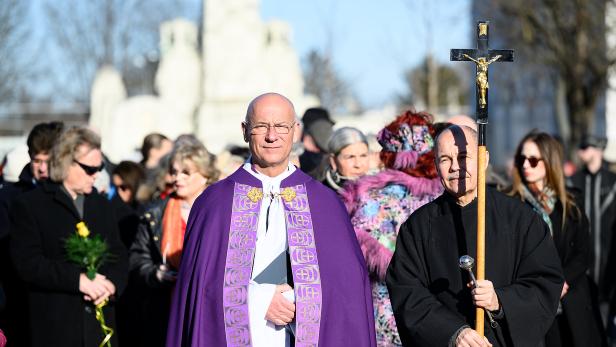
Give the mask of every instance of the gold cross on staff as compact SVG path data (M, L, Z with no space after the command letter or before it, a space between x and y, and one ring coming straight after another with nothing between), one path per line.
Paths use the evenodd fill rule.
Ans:
M477 106L476 110L478 123L487 123L488 113L488 90L489 86L488 79L488 66L494 62L512 62L514 59L514 50L495 50L489 49L489 33L488 26L489 22L485 21L480 21L477 25L477 49L452 49L450 53L450 61L473 61L476 65L476 92Z
M450 61L473 61L476 65L476 108L478 128L477 173L477 262L477 280L485 280L485 228L486 224L485 215L486 193L485 183L487 160L486 132L488 120L488 68L490 64L499 61L513 62L514 50L491 50L488 46L488 21L480 21L477 25L477 49L451 49L450 56ZM484 311L478 307L476 311L475 329L480 335L484 336Z
M476 76L476 81L479 93L479 104L481 108L485 108L487 104L486 96L487 90L489 87L487 74L488 70L488 65L498 60L502 55L498 55L488 61L483 57L479 57L478 59L474 59L467 54L463 54L463 56L472 61L476 63L477 67Z

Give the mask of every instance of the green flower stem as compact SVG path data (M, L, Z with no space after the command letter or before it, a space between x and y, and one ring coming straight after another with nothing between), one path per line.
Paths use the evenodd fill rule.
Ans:
M86 273L87 277L91 280L95 280L94 279L96 275L97 270L95 266L89 265L88 264Z

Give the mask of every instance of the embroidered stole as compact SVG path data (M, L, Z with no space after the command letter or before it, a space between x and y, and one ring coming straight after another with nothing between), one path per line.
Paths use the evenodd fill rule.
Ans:
M263 192L261 188L235 183L223 287L223 303L227 346L251 346L248 305L248 285L250 281L255 251L259 214ZM311 215L305 184L284 188L280 194L285 209L285 220L296 302L296 325L295 346L299 347L318 346L321 315L322 293L319 268Z

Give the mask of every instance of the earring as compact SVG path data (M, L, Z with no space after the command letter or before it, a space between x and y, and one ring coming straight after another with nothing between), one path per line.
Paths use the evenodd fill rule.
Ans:
M341 182L340 181L340 176L338 172L332 170L331 175L333 180L337 183Z

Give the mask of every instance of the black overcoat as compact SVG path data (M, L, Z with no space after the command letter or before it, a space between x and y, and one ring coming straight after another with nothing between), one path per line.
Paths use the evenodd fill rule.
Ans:
M469 275L458 267L459 257L466 254L476 257L477 199L461 208L447 192L442 196L416 210L402 226L399 233L395 252L388 269L386 280L399 332L404 345L420 347L448 346L457 331L465 326L474 327L475 313L470 289L466 286L470 281ZM498 327L492 329L486 318L485 331L486 336L494 346L515 346L534 347L540 345L556 314L559 298L563 285L562 269L557 252L546 225L534 211L522 202L488 187L486 194L486 279L492 281L501 306L502 317L497 317Z
M92 304L84 301L83 294L79 292L79 279L82 269L67 260L64 244L65 240L76 230L76 224L82 220L68 195L60 189L60 185L52 182L44 184L32 191L18 196L13 202L10 212L11 237L10 244L11 256L18 274L26 284L28 301L23 307L29 311L32 346L60 346L65 347L80 346L98 346L103 338L99 324L96 320ZM93 236L99 234L105 239L115 260L102 266L98 272L108 278L116 286L116 295L122 292L126 284L128 271L127 252L119 238L117 221L111 205L104 196L97 193L85 195L83 219ZM114 327L114 305L113 300L105 308L105 317L108 325Z
M586 274L590 264L590 237L588 220L582 212L575 211L568 213L565 221L564 228L562 228L562 205L558 202L550 216L553 233L553 239L562 263L565 279L569 286L568 292L562 299L563 314L558 317L554 324L559 324L559 320L564 320L561 324L561 329L566 329L572 340L567 342L573 346L606 346L606 341L600 320L596 303L592 298L589 279Z

